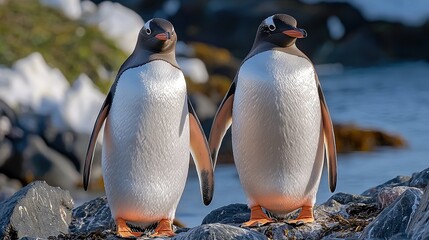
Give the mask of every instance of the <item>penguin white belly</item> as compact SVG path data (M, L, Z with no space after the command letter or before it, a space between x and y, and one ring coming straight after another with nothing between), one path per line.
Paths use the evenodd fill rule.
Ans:
M185 80L181 71L164 61L156 60L139 67L128 69L120 76L105 127L102 155L102 164L106 194L111 211L114 218L121 218L142 227L164 218L173 220L176 209L184 188L188 172L190 152L190 134Z
M321 109L316 84L314 68L310 62L303 58L278 51L272 50L257 54L246 61L242 66L238 75L237 86L234 97L233 110L232 136L234 157L241 182L247 194L250 206L259 205L275 214L280 216L303 206L314 205L323 165L323 142L321 122Z

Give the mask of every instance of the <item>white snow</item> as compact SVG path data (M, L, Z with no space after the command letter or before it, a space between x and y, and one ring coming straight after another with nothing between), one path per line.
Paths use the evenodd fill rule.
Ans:
M78 0L38 0L43 4L52 7L61 11L68 17L73 20L82 20L86 23L98 26L101 31L108 37L115 41L118 47L124 51L130 54L133 50L136 43L138 34L144 23L143 19L134 11L120 4L109 1L105 1L97 5L87 0L82 1ZM177 7L173 0L172 0L168 7L169 11L173 11Z
M131 53L134 49L135 45L137 41L138 34L140 30L144 23L143 19L136 13L132 10L118 3L114 3L109 1L105 1L98 5L98 7L95 13L85 15L83 20L89 24L97 25L101 31L107 36L112 39L117 43L118 47L127 53Z
M193 82L198 83L205 83L207 82L209 77L205 64L200 59L196 58L187 58L179 57L178 56L177 61L185 76L190 78Z
M400 22L406 25L413 26L420 26L424 24L429 18L429 0L357 0L300 0L306 3L331 2L347 2L358 9L362 13L366 19L371 20L384 20L392 22Z
M54 111L56 103L62 99L69 86L69 84L62 73L58 69L50 67L44 60L41 54L37 52L15 62L11 69L4 68L0 69L0 91L2 99L12 107L27 106L39 113L46 114Z
M81 74L75 81L72 86L67 92L63 100L62 105L60 108L61 115L66 125L75 131L81 133L91 133L93 126L101 106L105 98L104 94L102 94L87 75Z
M345 32L345 28L340 19L336 16L330 16L327 20L327 25L330 36L332 39L336 40L340 39L344 36Z
M82 10L80 2L80 0L40 0L41 3L47 6L49 6L59 10L63 12L64 14L65 15L71 19L76 20L80 18L82 14Z
M60 129L71 129L76 132L83 133L91 133L96 117L105 97L85 74L81 74L71 87L61 72L57 68L52 68L46 63L41 54L37 52L15 62L12 68L0 68L0 98L13 108L23 107L28 108L42 115L50 116L53 124Z

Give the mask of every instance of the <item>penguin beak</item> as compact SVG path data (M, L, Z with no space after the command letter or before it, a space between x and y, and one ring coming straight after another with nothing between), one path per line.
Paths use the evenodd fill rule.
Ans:
M165 41L171 38L171 36L170 32L164 32L166 33L162 33L155 35L156 38L160 40Z
M287 30L283 31L282 33L291 37L298 38L303 38L307 37L307 33L304 29L294 28L295 29Z

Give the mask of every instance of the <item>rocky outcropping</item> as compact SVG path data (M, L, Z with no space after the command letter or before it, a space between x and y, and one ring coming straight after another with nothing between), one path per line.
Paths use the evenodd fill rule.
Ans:
M171 239L323 239L425 239L429 237L429 228L427 224L429 217L429 168L410 177L397 177L385 183L368 190L360 195L338 193L322 204L315 206L315 223L300 225L287 225L283 220L269 225L256 228L243 228L239 225L249 218L250 212L246 204L233 204L214 210L203 219L202 225L192 228L185 228L175 227L177 235ZM53 239L118 239L115 235L115 226L105 197L99 197L76 208L71 212L73 203L68 193L60 189L51 187L43 182L35 182L22 189L9 199L0 204L0 213L2 217L0 224L0 235L6 239L21 237L39 237ZM286 219L297 217L298 212L293 212L288 215ZM145 238L151 233L152 229L147 229Z
M48 185L44 182L34 182L21 189L10 198L0 203L0 239L18 239L24 237L35 237L46 238L50 236L56 236L62 233L67 233L71 219L71 211L73 207L73 201L69 193L59 188L55 188Z

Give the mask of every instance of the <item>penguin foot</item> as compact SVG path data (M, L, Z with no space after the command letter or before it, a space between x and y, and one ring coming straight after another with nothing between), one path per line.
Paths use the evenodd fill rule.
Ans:
M173 230L171 220L167 219L161 219L158 225L154 231L154 233L149 236L151 237L171 237L176 235Z
M250 220L241 224L241 227L257 227L265 225L269 223L273 223L275 221L274 220L268 217L262 210L261 206L257 205L251 208L251 216Z
M313 209L313 207L311 206L303 206L300 213L296 219L287 221L288 224L298 225L302 225L306 223L310 223L314 222Z
M116 219L117 231L117 236L124 238L136 238L141 236L144 234L141 232L133 232L130 227L127 226L125 220L121 218L117 218L119 219Z

